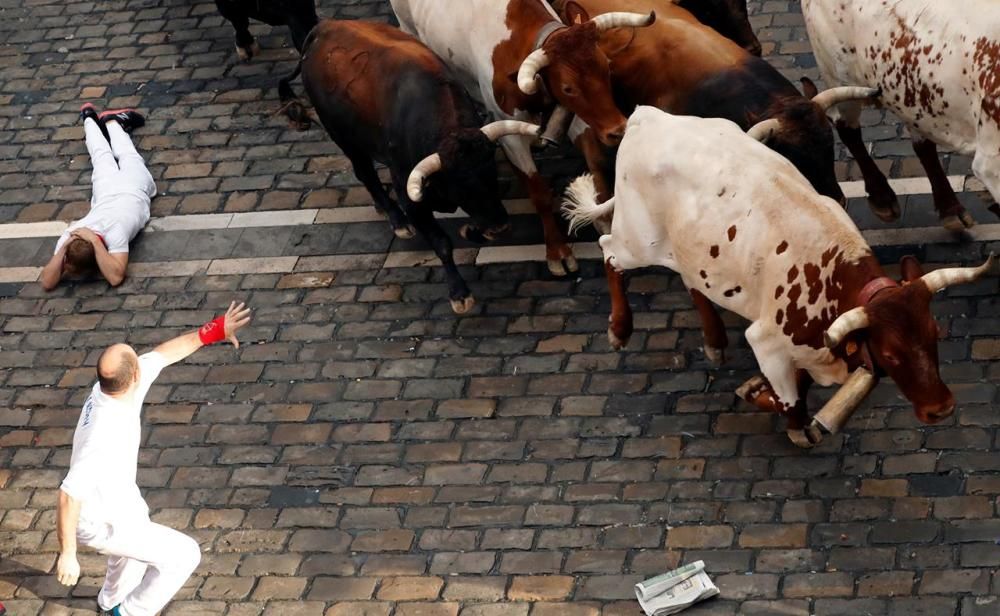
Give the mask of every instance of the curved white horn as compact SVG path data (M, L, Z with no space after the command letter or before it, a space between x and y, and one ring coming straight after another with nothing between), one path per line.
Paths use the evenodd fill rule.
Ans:
M548 65L550 60L543 49L537 49L526 57L519 69L517 77L518 88L524 93L530 95L537 92L537 86L536 77L538 72L544 67Z
M415 166L408 177L407 184L407 193L412 202L420 202L423 197L423 187L424 183L428 177L442 168L442 161L439 154L435 153L427 157Z
M847 86L828 89L816 95L812 100L825 111L837 104L855 100L866 100L871 99L877 96L881 93L881 89L855 86Z
M515 120L501 120L483 126L481 130L489 140L495 142L501 137L514 134L527 136L536 137L541 129L540 126L526 122Z
M824 334L824 341L827 347L831 349L835 348L847 335L854 331L866 328L869 324L869 318L863 307L856 307L839 316L830 326Z
M747 134L758 141L763 142L767 141L775 133L779 131L781 127L781 121L775 118L771 118L757 123L748 130Z
M936 270L928 273L920 278L933 293L950 286L974 281L989 271L993 264L994 260L994 254L990 253L985 263L979 267L947 268Z
M656 18L656 11L652 11L648 14L644 14L628 12L612 12L599 15L591 19L599 31L603 31L618 27L643 27L648 26L654 23Z

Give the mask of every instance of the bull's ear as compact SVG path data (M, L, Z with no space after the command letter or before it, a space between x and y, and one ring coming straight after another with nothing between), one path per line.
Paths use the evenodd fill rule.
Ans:
M923 268L915 256L911 255L907 255L901 258L900 264L901 274L903 282L911 282L922 277L924 274Z
M800 80L803 88L804 96L809 99L813 99L819 92L817 87L812 80L807 77L803 76Z
M567 24L572 25L580 25L590 20L590 17L587 11L578 3L574 1L570 1L566 3L564 11Z

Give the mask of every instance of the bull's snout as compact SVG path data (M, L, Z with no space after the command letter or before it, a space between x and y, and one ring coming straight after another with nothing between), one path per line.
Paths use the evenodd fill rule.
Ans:
M616 146L620 144L625 134L626 122L624 121L615 127L605 132L601 136L601 141L608 146Z
M939 403L927 404L916 407L916 415L921 422L927 424L934 424L944 420L951 416L954 412L956 404L953 396L950 393L946 400Z

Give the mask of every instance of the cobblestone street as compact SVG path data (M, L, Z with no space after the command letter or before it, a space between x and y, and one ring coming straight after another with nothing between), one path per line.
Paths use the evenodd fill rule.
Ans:
M942 375L959 401L955 415L937 426L923 426L891 380L884 380L843 431L812 450L796 449L784 434L784 420L737 400L732 391L758 371L739 318L725 314L731 344L721 369L704 358L699 317L678 277L664 270L640 271L629 278L637 331L626 350L612 352L606 333L609 302L599 251L588 234L576 245L582 271L567 280L550 275L541 252L542 231L519 186L504 172L514 231L496 247L480 249L457 239L461 269L478 302L469 316L452 314L443 272L421 239L397 240L321 126L296 132L278 112L277 80L295 67L286 29L251 23L264 54L244 64L235 55L232 29L207 0L0 0L0 491L0 598L11 616L93 614L106 558L84 550L82 580L74 589L59 585L53 575L58 549L55 508L81 406L95 380L96 357L109 344L125 341L142 351L211 319L236 298L256 311L237 348L221 344L164 370L146 398L138 480L154 520L192 535L203 548L200 567L163 614L170 616L639 616L633 583L690 561L703 560L722 595L684 611L684 616L995 616L1000 613L1000 420L1000 305L997 276L949 289L936 299ZM49 223L77 219L88 210L91 172L77 110L86 99L103 108L134 106L149 115L135 137L160 190L152 205L154 220L133 245L129 277L115 290L105 283L65 284L48 294L35 281L59 234ZM967 157L944 157L946 170L980 225L961 242L939 228L924 176L903 128L880 110L867 110L864 136L880 165L901 181L902 222L882 224L855 189L849 210L893 274L900 256L913 253L929 264L977 264L1000 247L1000 221L986 209ZM791 77L818 77L797 1L753 1L749 8L766 57ZM321 17L391 19L385 0L318 0ZM545 155L541 167L560 189L584 164L566 147ZM838 174L845 183L861 179L839 142ZM834 390L816 387L809 407L817 410Z

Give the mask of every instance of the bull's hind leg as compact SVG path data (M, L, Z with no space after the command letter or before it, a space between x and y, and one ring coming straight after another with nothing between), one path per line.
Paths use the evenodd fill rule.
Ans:
M506 136L501 138L500 143L519 176L527 185L530 198L542 223L546 247L546 258L548 267L551 273L557 276L565 276L568 272L577 272L578 265L562 231L557 225L553 208L553 194L548 184L540 175L531 156L530 147L528 138L521 136Z
M706 357L716 365L721 365L725 359L725 349L728 345L728 339L724 324L716 308L706 296L696 289L689 289L692 298L702 323L704 343L703 347Z
M977 137L978 142L977 149L972 166L973 173L983 183L990 194L992 202L987 208L1000 218L1000 206L997 202L1000 198L1000 126L994 123L989 123L982 126ZM990 109L1000 108L998 101L990 99Z
M611 312L609 316L608 339L613 349L620 350L627 345L633 332L633 314L627 296L627 282L623 272L617 271L605 260L605 270L611 304Z
M351 162L356 177L366 188L372 197L376 211L388 219L395 235L402 239L411 239L415 234L415 230L397 203L390 198L379 178L372 161L368 155L342 147L343 151Z
M243 8L234 0L215 0L217 8L222 16L232 23L235 31L236 45L236 51L243 62L249 61L252 57L260 54L260 46L249 31L249 17Z
M858 165L863 176L870 209L883 221L889 222L899 219L901 211L898 199L885 176L873 160L864 143L860 123L862 105L858 102L841 103L838 110L839 116L836 122L836 127L841 140L848 149Z
M932 188L934 203L942 225L952 231L961 231L974 225L975 221L958 200L942 166L937 151L936 144L931 141L917 137L913 142L913 148L926 172Z

